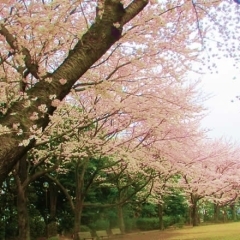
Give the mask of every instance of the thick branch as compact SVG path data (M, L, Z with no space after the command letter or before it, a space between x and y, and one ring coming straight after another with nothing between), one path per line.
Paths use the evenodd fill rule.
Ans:
M12 128L13 124L20 123L20 126L24 133L19 137L13 133L3 134L0 136L0 140L2 144L0 151L0 183L4 181L4 180L15 164L25 153L30 148L34 146L34 139L28 147L19 146L23 139L29 139L30 134L29 129L32 125L36 124L40 128L45 128L49 122L49 114L53 113L56 107L52 106L52 102L49 98L50 95L56 95L57 99L61 100L68 94L75 83L94 63L102 57L105 53L119 38L121 34L121 28L114 27L114 23L121 23L121 27L128 22L139 13L140 13L147 3L145 0L134 0L125 10L119 0L105 0L104 11L102 18L96 18L95 22L82 37L77 43L73 49L69 51L69 55L59 67L51 74L42 79L33 87L27 91L30 100L37 97L37 100L31 102L30 106L22 107L27 104L25 99L16 102L8 111L5 116L0 119L0 125ZM31 117L34 112L36 112L42 115L38 108L40 105L46 105L47 111L44 116L37 120L33 121ZM63 85L58 81L61 79L66 79L67 83ZM51 83L44 81L47 77L51 79ZM10 38L9 44L12 42Z
M20 46L18 45L17 40L8 30L2 23L0 26L0 34L4 36L9 45L12 49L13 53L10 54L20 53L23 54L24 58L24 61L26 69L22 66L19 66L19 67L18 71L24 76L22 77L26 77L28 73L30 73L37 79L39 79L38 74L38 66L37 64L33 62L30 52L26 47ZM23 74L24 69L25 70L27 71Z
M141 12L148 3L148 0L136 0L134 1L125 9L126 13L123 17L121 23L123 25L130 21L132 19Z

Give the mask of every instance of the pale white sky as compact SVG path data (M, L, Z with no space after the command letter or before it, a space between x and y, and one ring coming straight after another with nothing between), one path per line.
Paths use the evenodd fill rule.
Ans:
M213 97L205 102L205 106L209 109L210 113L202 122L202 126L206 128L212 129L208 136L215 138L224 137L240 143L240 100L237 99L236 96L240 95L240 67L238 68L233 66L233 62L229 59L227 59L222 61L218 64L219 68L219 74L206 74L203 79L203 91L208 93L212 93Z
M237 63L237 68L234 64L234 60L230 58L226 58L224 53L218 48L217 41L223 45L226 44L233 55L239 55L240 44L239 41L240 34L239 29L239 16L240 6L233 2L221 3L231 7L232 11L228 12L229 16L225 18L225 12L219 13L224 15L219 19L221 20L219 26L220 34L219 36L219 31L212 30L209 35L209 40L206 45L207 48L210 47L214 50L205 54L209 56L215 53L222 58L218 60L211 58L211 63L215 63L218 67L218 73L212 74L213 75L207 73L203 78L203 91L205 92L212 93L213 97L205 102L205 106L209 109L210 113L202 122L202 126L213 130L208 135L213 138L217 138L224 137L236 141L240 144L240 101L235 97L240 95L240 62ZM221 37L222 31L226 34L227 38ZM213 22L210 20L209 25Z

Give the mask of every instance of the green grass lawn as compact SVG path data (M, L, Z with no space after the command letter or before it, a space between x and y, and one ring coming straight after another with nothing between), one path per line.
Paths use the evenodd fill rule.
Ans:
M169 233L171 232L169 239L168 237L165 239L172 240L240 240L240 222L233 222L235 223L218 224L214 225L198 226L199 227L184 228L182 229L169 231Z

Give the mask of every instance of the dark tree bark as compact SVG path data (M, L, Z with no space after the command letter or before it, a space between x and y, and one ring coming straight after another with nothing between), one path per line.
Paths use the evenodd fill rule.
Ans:
M29 107L23 108L24 99L16 102L8 109L7 113L0 118L0 124L11 129L14 123L19 123L23 131L22 136L17 136L15 133L1 134L0 139L2 145L0 151L0 183L2 183L19 159L26 153L28 149L34 147L34 140L31 140L28 146L18 146L25 139L29 139L30 133L28 128L34 124L43 129L49 124L49 115L53 114L56 108L52 107L49 96L55 94L57 99L62 100L70 91L75 82L98 60L103 56L106 52L120 37L122 27L142 11L149 1L145 0L134 0L129 6L124 9L121 5L120 0L106 0L104 3L104 13L102 18L97 17L92 25L77 43L74 48L70 51L67 57L54 72L44 77L30 89L26 92L30 99L38 97L36 101L32 101ZM34 112L39 112L38 108L41 104L45 104L48 110L44 117L38 120L32 121L30 118ZM0 30L0 34L5 37L11 47L14 48L14 39L5 27L1 25ZM30 59L29 50L25 48L21 51L25 58L25 64L29 72L32 71L33 65L26 60ZM120 23L121 27L113 30L113 24L117 22ZM61 79L67 79L67 84L61 85L59 81ZM48 77L53 80L48 84L43 80ZM118 35L114 34L118 29Z
M125 232L125 225L124 220L123 207L124 205L123 204L119 204L118 207L118 219L119 227L122 233L124 234Z
M198 226L199 222L198 217L198 202L200 199L199 197L193 194L191 194L191 218L192 226Z
M36 172L31 175L28 168L27 154L25 154L18 162L15 166L13 171L13 175L16 183L17 207L18 215L18 239L21 240L26 240L30 239L30 230L29 219L28 208L27 189L30 183L49 172L53 171L58 167L58 163L50 168L45 170L40 170ZM52 217L56 213L56 209L52 208L50 213ZM57 200L53 199L52 202L56 201Z
M25 156L21 158L17 165L15 167L14 172L13 174L16 182L17 192L17 201L18 221L18 239L21 240L30 240L30 232L29 219L27 201L26 191L26 187L23 183L27 178L27 166L26 168L27 160L26 162L27 157L26 154Z
M48 237L52 237L57 235L58 232L57 231L56 213L57 207L57 187L54 183L50 183L49 188L49 213L48 228Z
M84 177L86 169L88 162L82 163L79 161L76 166L75 174L76 182L76 186L75 191L76 191L75 195L76 199L75 200L74 219L74 240L78 240L78 232L80 232L81 223L81 219L83 207L84 200L85 198L84 179Z
M159 224L159 228L160 230L164 230L163 217L163 203L159 203L158 206L158 210Z
M217 204L214 204L214 222L217 223L219 222L220 208L221 207Z
M194 202L192 206L192 225L194 226L198 226L198 213L197 202Z
M26 192L22 189L18 189L17 200L18 218L18 224L19 230L18 239L21 240L29 240L30 238L30 234L29 219L27 205L27 199L25 193Z
M192 225L192 208L193 207L189 206L188 211L188 217L189 219L188 224L191 225Z
M236 208L236 203L235 202L230 205L230 206L232 214L232 219L233 221L237 221Z
M49 188L49 193L50 209L50 215L49 219L50 223L52 221L56 221L56 217L57 203L57 192L58 188L57 187L54 183L50 183Z

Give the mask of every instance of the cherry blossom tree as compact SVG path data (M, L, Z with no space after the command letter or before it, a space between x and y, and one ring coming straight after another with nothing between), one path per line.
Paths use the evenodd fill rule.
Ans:
M52 151L48 149L48 151L44 151L40 154L41 151L37 151L29 152L15 165L13 170L12 175L15 181L16 187L15 193L17 200L18 222L18 239L30 239L30 230L28 210L28 189L30 184L48 173L53 173L57 169L58 169L61 164L62 159L61 158L61 154L57 150L59 149L52 149ZM50 160L54 157L54 161ZM33 155L37 152L36 156Z
M30 144L24 144L29 146L33 144L34 140L29 139L29 129L34 123L40 128L45 128L48 122L49 114L51 115L56 108L58 104L66 95L70 91L72 86L91 66L95 62L120 38L123 26L127 23L135 16L146 6L147 2L143 1L139 1L133 2L124 9L123 5L118 1L99 2L98 10L96 15L96 6L94 1L89 5L77 1L73 2L42 2L24 1L20 3L16 2L12 2L7 5L5 1L1 3L1 12L2 18L1 29L2 45L6 49L1 55L2 66L1 71L4 77L3 84L6 99L2 104L3 108L1 121L2 131L2 140L6 143L1 154L4 159L9 159L6 161L1 161L1 175L3 180L15 164L27 150L26 146L19 146L22 140L28 140ZM19 124L19 127L24 134L19 137L16 136L16 131L11 131L14 124ZM61 33L64 28L69 33L64 36ZM10 78L7 77L8 73L14 73ZM85 21L87 12L89 16L89 20ZM94 19L96 20L91 26L89 26ZM88 8L94 8L94 13ZM18 116L17 111L23 112ZM54 100L50 96L56 96ZM41 24L38 19L42 19ZM8 128L11 128L9 134Z
M219 158L218 161L212 169L212 171L219 177L215 181L218 183L219 180L220 184L216 184L216 190L211 193L213 194L206 199L214 204L214 219L217 223L218 220L220 208L222 208L224 212L224 216L226 215L225 206L229 206L232 207L238 201L239 191L239 168L240 170L239 161L239 156L240 152L238 147L231 144L232 148L229 152L226 158Z
M185 157L179 166L181 169L182 179L182 183L181 185L188 196L191 209L192 226L198 225L198 203L202 198L216 202L230 202L236 199L237 195L234 189L236 188L237 175L232 175L230 176L227 170L234 171L231 167L239 165L238 163L239 155L239 149L231 143L220 140L214 141L205 141L197 146L193 149L186 150L184 157Z
M63 171L68 171L67 167L69 162L75 163L75 169L79 169L76 176L76 201L74 204L69 195L68 198L75 213L76 225L76 234L79 230L81 213L85 197L88 189L83 193L84 184L83 179L87 167L92 158L101 159L101 156L107 156L114 157L116 160L121 158L128 162L128 168L131 173L140 171L143 166L147 167L156 171L156 156L153 152L151 160L149 153L154 144L161 141L167 144L158 144L158 152L162 148L171 148L171 142L187 138L191 136L200 134L195 129L195 121L199 120L198 114L202 109L197 100L199 96L196 92L197 84L194 82L183 87L181 83L173 82L171 78L162 82L158 71L159 78L155 77L154 85L146 79L133 81L133 75L131 85L128 83L117 82L123 77L118 77L113 83L105 89L104 83L93 87L79 96L78 90L75 90L66 101L62 102L53 116L50 116L50 124L46 127L44 132L40 131L35 125L31 129L31 138L36 139L35 147L29 152L30 156L34 156L33 167L35 169L41 164L45 164L38 174L39 176L49 171L51 166L59 172ZM64 160L57 166L55 159L60 159ZM50 152L56 155L52 158L48 157ZM125 85L124 91L118 91ZM97 174L93 174L92 183ZM161 162L157 165L162 170ZM120 198L119 202L124 201ZM151 104L151 108L147 107ZM142 166L137 168L137 165Z
M164 229L163 215L164 203L164 198L169 195L173 194L173 189L177 190L178 186L178 173L175 167L171 163L166 160L164 160L164 162L159 161L159 164L161 164L161 168L157 170L157 176L156 178L155 176L153 189L151 197L149 197L149 200L157 203L158 207L159 227L160 231ZM162 169L162 171L159 170Z
M1 1L0 5L1 17L0 34L1 54L0 58L1 90L1 116L0 120L2 148L0 154L0 183L4 180L7 175L26 152L36 144L32 132L32 127L39 131L43 131L50 121L50 117L61 102L73 88L78 91L87 91L90 86L102 85L103 90L110 81L109 78L118 76L127 76L132 73L152 80L145 66L151 66L152 70L165 72L165 78L177 79L184 72L190 69L199 49L198 42L202 41L206 30L205 26L200 24L201 19L214 12L214 8L218 8L219 3L214 1L187 1L181 2L175 1L169 2L149 3L145 0L123 1L116 0L94 1L57 1ZM129 88L132 79L128 78ZM126 81L126 77L121 80ZM121 90L125 90L123 86Z

